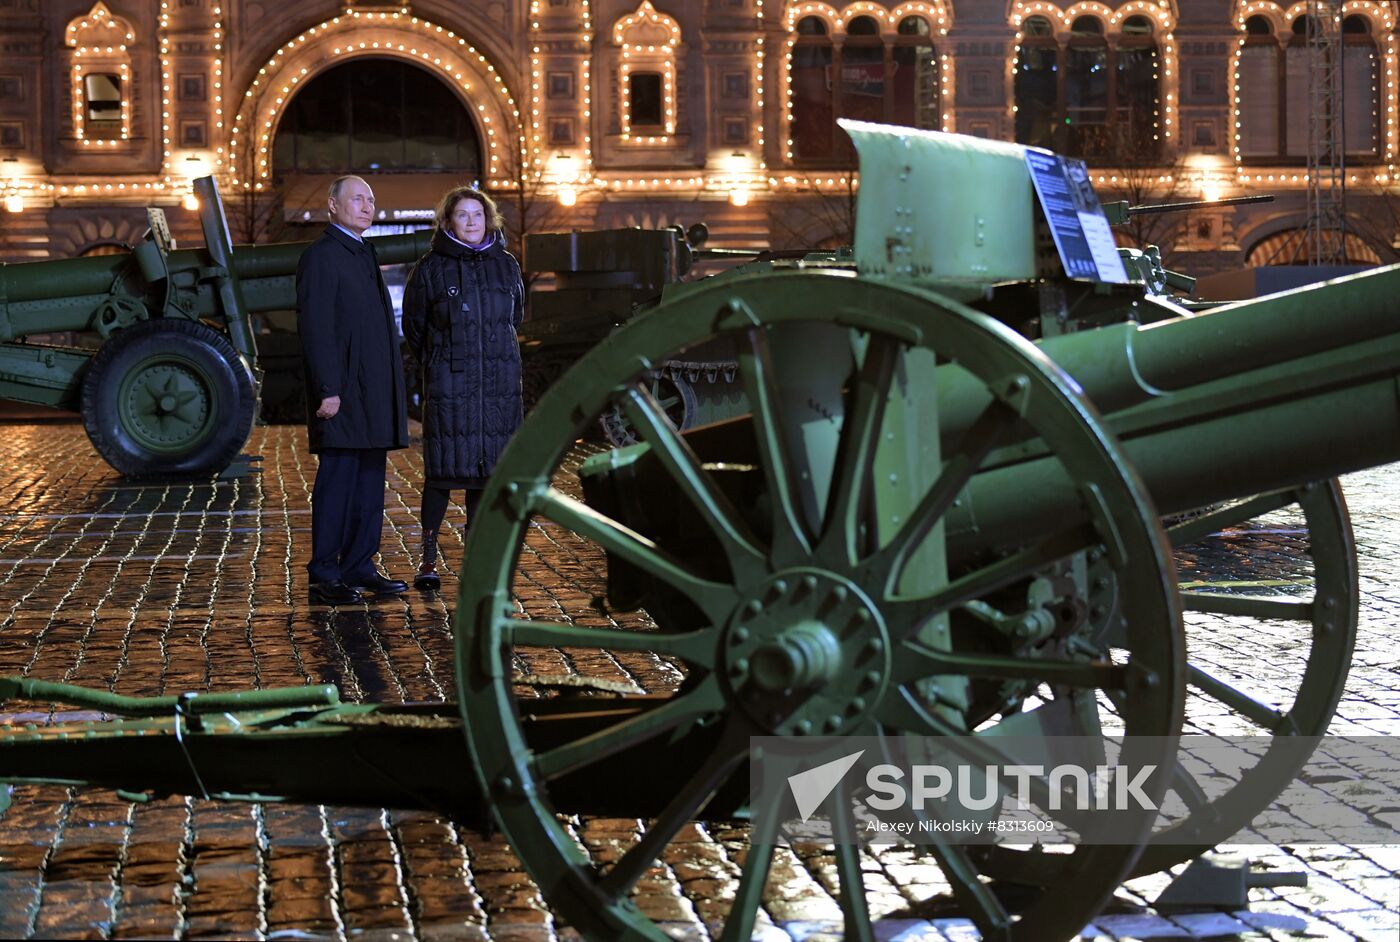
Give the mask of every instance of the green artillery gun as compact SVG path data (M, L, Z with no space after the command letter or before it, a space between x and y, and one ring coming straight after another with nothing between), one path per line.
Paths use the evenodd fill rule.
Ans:
M0 398L79 411L94 447L113 468L130 477L219 473L233 461L247 440L255 418L262 378L250 314L295 308L295 270L306 243L233 247L214 178L194 181L206 245L203 249L175 250L161 209L149 209L150 227L144 240L127 254L0 266ZM428 249L425 235L411 234L373 239L383 264L412 261ZM43 334L94 331L103 339L97 351L29 342L25 338Z
M1355 547L1336 475L1400 459L1399 266L1189 316L1140 284L1081 274L1107 257L1046 249L1059 205L1037 201L1031 171L1044 154L1001 142L849 122L863 169L853 270L752 271L689 285L599 344L543 396L497 465L469 539L456 610L457 704L340 705L333 687L136 699L22 678L0 681L0 697L60 701L124 718L13 729L0 736L0 780L99 785L146 793L424 808L499 824L554 909L591 939L665 939L637 890L692 819L750 821L747 852L732 862L721 938L734 942L753 935L776 856L787 853L776 806L750 804L746 773L755 737L932 736L974 764L1005 763L1001 744L1023 736L1124 734L1126 750L1159 769L1145 791L1172 814L1109 812L1117 839L1052 854L1010 845L922 847L984 938L1022 942L1073 938L1125 878L1180 863L1253 820L1302 762L1287 743L1327 729L1350 663L1358 606ZM1170 549L1278 510L1292 512L1308 532L1310 590L1266 600L1179 585ZM597 605L570 622L524 619L513 597L519 559L536 524L569 532L607 552ZM520 666L548 648L654 656L678 678L670 693L550 697L527 687ZM749 408L744 416L682 434L649 388L655 366L702 350L732 359ZM1255 642L1307 652L1287 681L1257 692L1188 649L1188 617L1199 612L1258 623ZM1174 753L1190 696L1258 730L1259 758L1224 790L1209 794ZM865 889L862 853L845 844L824 852L849 939L872 940L880 912ZM599 454L580 468L584 500L555 488L577 436L612 409L625 414L638 443ZM642 838L606 861L592 859L565 815L590 813L647 818ZM1057 322L1072 299L1099 299L1103 326L1028 340L1007 323ZM1032 774L1032 801L1053 818L1057 789ZM613 616L640 604L656 627L624 629ZM854 828L850 805L834 804L835 831ZM1210 507L1167 528L1161 515Z
M553 275L551 290L531 290L530 317L519 330L527 410L574 363L616 329L696 283L684 281L699 261L743 262L727 274L804 267L855 267L849 253L705 248L709 230L702 224L655 229L634 228L580 232L529 234L523 240L528 270ZM736 377L737 361L697 346L684 357L656 364L647 376L648 386L679 430L685 430L742 413L748 409ZM636 437L625 415L617 408L599 417L603 438L616 447L636 443Z

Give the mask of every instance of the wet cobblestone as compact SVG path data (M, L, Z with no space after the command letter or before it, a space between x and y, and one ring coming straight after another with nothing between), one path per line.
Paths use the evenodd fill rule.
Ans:
M215 483L127 485L96 458L78 426L8 426L0 440L0 672L75 683L134 695L332 682L349 702L445 701L455 697L451 610L462 560L461 507L452 506L444 533L444 591L333 611L309 609L304 598L314 464L297 429L258 429L247 450L262 457L250 470ZM556 919L500 835L476 834L430 813L171 799L136 804L108 790L21 786L0 822L0 937L506 940L536 942L577 937ZM1248 911L1160 916L1146 907L1170 878L1161 874L1132 881L1084 933L1085 938L1396 939L1400 934L1400 847L1242 846L1233 848L1263 866L1309 873L1309 887L1253 890ZM1346 484L1361 557L1362 621L1351 676L1331 733L1400 736L1400 467L1354 475ZM745 829L699 823L686 828L639 884L636 903L677 937L706 939L722 921L747 853ZM532 527L516 578L521 607L530 617L645 628L646 614L606 615L591 605L603 588L597 548L558 526ZM1305 591L1312 572L1301 556L1297 522L1282 515L1263 532L1183 553L1182 580L1285 597ZM862 858L882 939L975 939L970 922L927 905L947 889L937 867L896 848ZM798 941L840 936L834 860L818 846L780 847L755 937ZM1306 657L1307 631L1286 624L1261 637L1258 624L1227 616L1192 614L1192 656L1243 686L1266 690L1294 676ZM533 650L516 665L522 675L546 680L581 676L632 691L671 691L683 680L677 665L648 654ZM418 567L421 459L411 451L391 455L383 568L402 577ZM633 819L584 819L572 826L596 863L619 857L644 831ZM1239 734L1252 731L1210 701L1194 698L1188 712L1192 729Z

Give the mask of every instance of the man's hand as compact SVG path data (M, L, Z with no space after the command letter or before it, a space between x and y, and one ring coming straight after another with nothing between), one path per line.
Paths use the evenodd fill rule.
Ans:
M339 396L332 396L323 399L316 413L317 417L323 419L329 419L335 416L338 412L341 401Z

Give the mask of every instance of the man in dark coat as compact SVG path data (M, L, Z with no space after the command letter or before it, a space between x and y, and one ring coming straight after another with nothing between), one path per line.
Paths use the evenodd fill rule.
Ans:
M319 461L312 499L312 556L308 566L310 603L335 605L359 602L363 592L378 596L406 591L406 583L385 577L375 569L383 521L386 453L408 444L405 387L393 310L373 246L362 238L374 218L374 196L366 181L349 175L333 182L328 199L330 222L321 238L302 254L297 270L298 328L302 344L308 400L308 439Z

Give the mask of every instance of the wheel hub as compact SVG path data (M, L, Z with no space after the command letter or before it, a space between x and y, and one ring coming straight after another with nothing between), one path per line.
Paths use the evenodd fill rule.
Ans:
M120 414L129 433L147 447L157 451L184 447L207 432L210 410L209 397L198 376L179 363L157 362L136 370L124 384Z
M851 730L878 700L889 676L889 638L880 612L854 582L818 568L783 571L764 583L737 607L726 629L723 669L732 693L749 717L774 735L836 734Z

